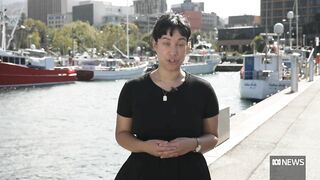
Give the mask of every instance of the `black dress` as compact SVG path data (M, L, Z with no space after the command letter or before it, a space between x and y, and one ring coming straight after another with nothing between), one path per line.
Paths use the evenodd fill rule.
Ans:
M198 137L203 135L203 119L217 115L219 112L218 102L214 91L210 83L193 75L186 73L186 78L183 84L169 92L164 91L152 81L149 73L137 79L126 82L121 92L119 97L117 113L122 116L133 118L132 131L138 139L144 140L157 139L165 140L169 141L179 137ZM115 179L118 180L211 180L206 161L201 153L190 152L182 156L174 158L163 159L144 153L132 153L119 171ZM163 101L163 94L167 94L167 101Z

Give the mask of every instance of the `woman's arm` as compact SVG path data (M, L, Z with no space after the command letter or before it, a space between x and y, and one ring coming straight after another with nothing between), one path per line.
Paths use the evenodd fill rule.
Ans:
M134 136L131 132L132 124L132 118L128 118L120 115L117 115L116 128L115 136L118 143L120 145L124 148L132 152L141 152L143 149L143 142L135 137Z
M204 125L203 127L204 135L200 137L198 137L198 142L201 146L201 148L200 152L203 153L207 152L213 149L216 145L218 141L218 115L212 117L204 119Z

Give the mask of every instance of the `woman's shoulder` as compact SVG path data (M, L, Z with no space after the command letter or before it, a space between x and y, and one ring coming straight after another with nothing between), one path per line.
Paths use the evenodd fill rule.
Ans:
M148 80L149 77L150 79L149 74L150 73L147 73L139 77L132 79L126 81L128 82L124 83L128 86L140 86L145 84Z
M192 74L188 73L187 74L187 80L188 84L195 86L200 86L211 87L211 86L210 82L202 78Z

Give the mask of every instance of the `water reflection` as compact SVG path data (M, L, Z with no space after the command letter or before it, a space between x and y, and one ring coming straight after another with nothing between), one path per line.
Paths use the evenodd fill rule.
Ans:
M120 167L127 157L129 153L117 145L114 138L114 133L117 101L120 90L125 82L125 80L118 81L82 82L77 82L73 84L53 86L9 89L0 89L0 175L1 179L113 179ZM218 97L221 107L231 106L231 113L237 113L246 108L251 106L252 102L239 99L238 78L238 73L218 73L213 75L206 75L202 77L208 80L213 85Z

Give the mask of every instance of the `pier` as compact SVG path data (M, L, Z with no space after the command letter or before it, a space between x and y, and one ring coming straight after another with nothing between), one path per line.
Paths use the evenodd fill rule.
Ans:
M205 154L212 178L219 180L223 179L226 180L270 179L270 156L306 156L306 179L320 179L320 174L318 166L320 163L320 120L320 77L316 76L313 81L309 82L306 80L299 81L299 91L294 93L290 93L290 87L268 98L240 113L231 117L230 124L230 138L224 142L213 150Z

